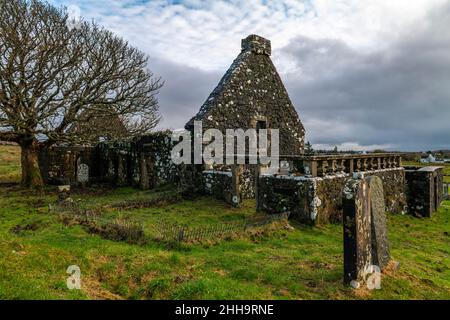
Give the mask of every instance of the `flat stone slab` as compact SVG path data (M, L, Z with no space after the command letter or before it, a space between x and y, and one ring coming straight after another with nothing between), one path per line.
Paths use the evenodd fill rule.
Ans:
M345 187L343 203L344 207L343 225L344 231L344 283L355 288L366 281L366 275L370 272L372 264L371 224L369 185L367 179L350 179L347 183Z
M387 233L386 212L383 185L381 178L376 176L372 176L367 178L369 188L369 192L371 217L371 231L372 253L372 264L378 266L382 271L387 266L391 258L390 257L389 243Z

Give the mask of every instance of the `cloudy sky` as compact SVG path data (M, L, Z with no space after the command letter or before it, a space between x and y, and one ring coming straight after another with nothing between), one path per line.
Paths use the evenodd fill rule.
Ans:
M239 52L241 39L254 33L272 40L272 59L277 67L307 131L307 137L317 148L338 145L342 149L370 149L377 148L404 150L450 149L450 1L440 0L272 0L204 0L95 0L49 0L56 5L78 6L84 18L93 19L150 55L150 69L165 80L165 86L161 91L159 97L163 120L160 127L176 129L181 127L200 107Z

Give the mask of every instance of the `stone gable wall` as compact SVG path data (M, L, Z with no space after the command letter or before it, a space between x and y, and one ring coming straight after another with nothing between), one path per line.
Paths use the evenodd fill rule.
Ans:
M258 121L265 121L266 127L280 130L280 155L298 155L303 153L305 130L291 101L280 77L270 58L270 41L257 36L251 36L243 40L243 49L219 83L195 116L187 123L186 128L192 130L193 120L202 121L204 131L213 128L218 129L224 133L226 129L241 129L256 128Z

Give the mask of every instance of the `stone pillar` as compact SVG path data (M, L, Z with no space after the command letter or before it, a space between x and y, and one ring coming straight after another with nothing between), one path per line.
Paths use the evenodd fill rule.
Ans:
M343 159L339 161L341 162L340 163L339 167L340 167L339 169L340 173L345 173L346 171L346 161L347 160Z
M370 202L369 197L368 182L364 179L350 179L345 186L343 203L344 209L343 219L344 235L344 284L357 288L364 283L372 264L371 227Z
M232 197L231 201L233 206L238 207L239 207L241 202L240 191L240 178L242 171L242 165L239 165L233 164L231 168L232 172Z
M335 174L337 171L337 160L332 160L331 163L331 174Z
M349 162L349 173L352 174L355 170L355 168L354 159L350 159Z
M117 159L118 163L117 172L117 185L119 186L123 186L127 184L127 181L126 168L124 165L125 160L121 153L119 151Z
M311 174L313 177L317 177L318 175L318 166L317 161L313 160L311 163Z
M365 157L362 161L363 172L364 171L368 171L369 167L368 163L368 159L366 158Z
M313 177L317 177L318 175L318 164L317 160L306 160L308 161L304 161L303 164L305 168L305 173L306 175L310 175Z
M141 152L139 156L140 170L140 188L146 190L144 189L149 189L150 186L149 181L149 177L147 167L147 162L145 156L143 152Z
M375 170L377 169L375 161L375 158L370 158L369 160L369 164L370 170Z
M326 160L322 160L321 165L321 176L326 176L328 172L328 161Z
M361 159L356 159L356 167L355 171L358 172L360 172L362 170Z

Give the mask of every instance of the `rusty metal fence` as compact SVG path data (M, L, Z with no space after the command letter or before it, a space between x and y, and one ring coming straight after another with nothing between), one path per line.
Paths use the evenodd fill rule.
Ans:
M276 221L287 220L289 217L290 213L286 212L286 213L266 215L261 215L249 217L243 220L230 222L220 223L208 226L193 227L186 225L181 225L168 221L162 217L158 219L155 225L157 232L157 239L166 242L188 242L213 240L222 238L236 234L241 233L253 228L264 226Z
M88 228L91 232L99 234L109 239L143 243L152 240L156 240L168 243L182 243L217 240L236 234L243 233L251 229L271 224L276 221L288 220L290 213L288 212L278 214L254 215L238 221L222 222L204 226L194 226L182 225L168 221L165 217L161 216L154 222L150 224L128 217L125 221L124 219L110 218L102 216L101 210L89 209L81 208L77 202L67 201L61 201L50 206L49 211L58 215L63 221L68 221L82 225ZM144 230L151 230L150 234L145 233ZM146 223L149 228L145 228Z

